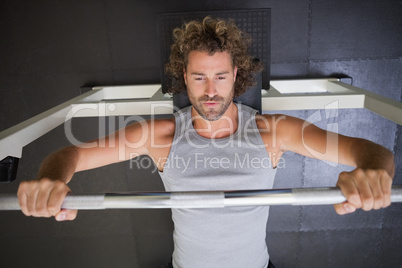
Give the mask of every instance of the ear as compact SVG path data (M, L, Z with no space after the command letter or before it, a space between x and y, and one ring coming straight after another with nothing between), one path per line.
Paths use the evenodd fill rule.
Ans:
M234 69L234 83L236 80L237 70L237 66L235 66Z
M183 68L183 75L185 83L186 87L187 85L187 77L185 68Z

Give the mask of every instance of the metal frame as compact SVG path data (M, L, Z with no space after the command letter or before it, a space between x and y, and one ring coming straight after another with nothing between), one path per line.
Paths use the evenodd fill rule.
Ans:
M117 116L122 115L150 115L171 114L173 110L173 102L170 95L162 93L160 84L150 85L116 86L108 87L95 87L90 91L57 106L10 128L0 132L0 160L9 156L21 158L23 147L60 125L75 117ZM262 111L284 110L324 109L327 105L337 102L337 108L365 108L401 125L402 121L402 103L396 101L344 83L336 78L321 79L281 80L272 80L270 91L262 90Z

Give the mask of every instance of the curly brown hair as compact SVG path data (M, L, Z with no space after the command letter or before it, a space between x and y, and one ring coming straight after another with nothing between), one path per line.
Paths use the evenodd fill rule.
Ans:
M188 60L188 56L191 51L198 51L207 52L210 56L217 52L228 52L232 60L233 66L237 66L237 75L234 87L234 96L236 97L241 95L251 86L255 84L254 73L262 70L263 66L261 62L255 62L247 50L251 42L251 38L246 34L237 28L233 20L212 19L209 15L201 21L192 21L183 25L181 28L174 29L173 34L174 42L171 48L170 60L166 65L166 72L171 78L172 83L167 92L173 94L183 92L186 88L183 73L187 66Z

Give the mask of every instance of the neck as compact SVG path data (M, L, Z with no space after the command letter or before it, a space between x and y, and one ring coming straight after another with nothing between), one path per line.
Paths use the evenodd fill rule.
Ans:
M196 131L200 136L211 139L218 139L227 137L235 133L238 127L238 110L236 105L232 102L226 111L222 116L222 117L215 121L210 121L206 120L199 115L197 111L193 107L191 113L193 121L193 126Z

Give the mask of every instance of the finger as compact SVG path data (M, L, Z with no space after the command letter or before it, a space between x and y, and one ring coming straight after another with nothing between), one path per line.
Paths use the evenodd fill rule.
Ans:
M334 206L335 210L339 215L343 215L355 212L356 210L356 208L348 202L342 202L344 203L336 204Z
M371 190L371 194L373 199L372 201L373 209L377 210L383 207L384 205L384 197L380 181L381 179L381 173L380 173L376 171L370 171L372 172L367 172L367 180L369 184Z
M351 179L349 173L344 172L340 174L339 179L337 183L337 185L340 189L350 205L351 205L355 208L361 208L362 206L360 195L358 188L354 180Z
M69 210L63 209L55 215L55 219L58 221L64 221L68 220L71 221L75 219L77 215L78 211L76 210Z
M63 182L59 181L61 182L56 182L56 184L52 190L49 197L48 206L49 213L54 216L58 213L60 212L62 204L66 196L69 192L71 192L70 188Z
M362 206L361 207L364 211L368 211L374 208L374 201L373 194L371 188L367 182L360 182L362 183L358 183L358 187L361 201Z
M34 185L34 182L30 182L30 187L34 187L27 193L27 206L28 214L31 216L36 216L36 201L39 190L39 189L38 185Z
M51 188L49 187L50 183L46 181L42 181L40 184L40 189L37 195L36 202L36 212L34 216L41 217L48 217L53 216L49 213L48 208L48 204Z
M368 211L372 209L374 205L374 200L372 190L369 183L368 174L364 171L360 169L357 169L353 171L353 173L354 181L358 190L360 199L361 201L361 208L366 211Z
M380 181L382 191L384 200L383 208L390 206L388 205L391 205L391 196L392 182L392 178L385 172Z
M19 205L23 214L27 216L31 216L30 215L27 208L27 195L25 191L25 184L26 183L22 182L19 187L17 193L17 194Z

